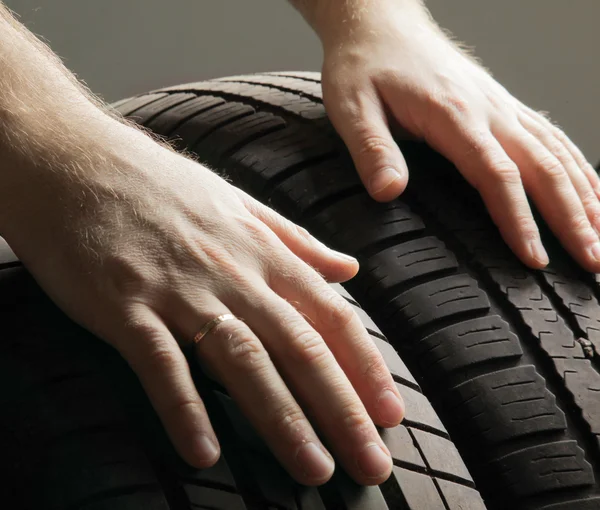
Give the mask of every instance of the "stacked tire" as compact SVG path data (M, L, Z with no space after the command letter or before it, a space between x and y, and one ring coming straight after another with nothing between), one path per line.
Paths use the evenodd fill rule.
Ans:
M331 482L319 488L298 486L281 468L220 385L210 379L190 360L200 394L204 398L224 451L216 467L195 471L177 457L133 374L114 351L67 319L46 297L6 245L0 259L0 299L6 340L0 348L0 399L6 412L0 423L4 460L0 462L12 508L151 509L292 509L527 510L591 510L600 508L600 361L600 291L595 276L583 273L546 230L544 243L550 248L551 265L541 272L524 268L502 241L479 198L450 163L421 143L398 140L410 168L411 181L405 194L385 205L370 200L357 176L348 153L326 117L321 98L319 75L312 73L281 73L234 77L161 89L113 105L123 114L168 139L261 200L303 226L328 245L358 257L362 269L352 281L335 288L353 304L382 353L407 403L406 420L398 427L380 431L394 458L393 476L379 487L357 487L339 468Z

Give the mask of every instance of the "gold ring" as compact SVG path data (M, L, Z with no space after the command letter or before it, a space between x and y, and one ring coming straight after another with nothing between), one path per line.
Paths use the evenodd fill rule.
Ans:
M193 341L195 345L205 336L216 326L221 323L228 320L239 319L235 315L231 314L225 314L216 317L203 326L199 332L195 335Z

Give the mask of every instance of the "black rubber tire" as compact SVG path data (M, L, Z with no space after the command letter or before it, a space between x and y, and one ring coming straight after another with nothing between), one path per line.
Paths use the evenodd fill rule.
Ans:
M340 285L333 285L356 309L377 346L381 350L407 405L406 419L402 425L380 432L394 457L393 477L379 487L358 487L339 468L331 482L319 488L300 486L287 475L220 385L203 375L194 360L189 360L200 393L203 398L222 447L222 456L215 467L199 471L186 465L174 451L134 374L114 350L72 321L54 305L23 266L5 241L0 238L0 313L3 336L0 345L0 452L0 508L15 510L268 510L483 510L487 509L446 429L409 371L375 324ZM140 97L120 105L124 112L141 112L148 124L165 121L186 131L186 119L206 119L204 126L194 126L193 138L209 132L227 134L216 126L234 130L245 142L286 126L287 120L217 96L199 97L194 93L163 93ZM292 159L302 155L297 142L288 146ZM222 151L232 151L232 145L224 137Z
M118 110L198 156L201 160L231 177L234 183L272 206L337 249L357 256L361 264L360 274L345 286L391 341L424 389L460 451L490 509L592 510L600 508L600 485L597 478L600 466L600 290L595 276L582 272L543 226L545 242L550 247L551 265L543 271L532 271L523 266L502 241L477 194L465 183L453 165L420 142L398 141L410 167L410 185L399 200L380 205L368 197L357 177L347 151L329 123L322 104L318 73L276 73L235 77L162 89L118 103ZM416 427L441 439L441 428ZM405 424L411 429L415 420L410 411Z

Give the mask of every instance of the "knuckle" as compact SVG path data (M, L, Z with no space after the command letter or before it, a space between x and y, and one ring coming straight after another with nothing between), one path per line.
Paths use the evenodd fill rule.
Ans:
M570 154L563 143L555 137L551 136L546 145L549 151L558 159L562 159L570 157Z
M217 342L224 346L229 361L235 365L245 366L250 365L255 365L256 362L264 360L266 352L262 344L257 337L253 335L249 329L245 326L230 326L219 334L226 336L224 342Z
M306 330L296 335L293 346L294 357L303 364L320 364L329 357L329 349L319 334L314 331Z
M459 116L464 116L470 112L470 106L468 101L464 98L456 94L441 94L432 97L430 101L432 109L437 112L452 116L458 115Z
M151 348L146 351L145 362L148 365L154 370L159 371L164 371L173 367L177 364L177 355L173 348L163 345L157 345L153 348Z
M565 178L566 174L563 166L561 162L553 155L549 154L538 161L538 167L540 172L543 177L552 181L561 181Z
M148 279L140 260L134 261L119 253L112 253L103 258L103 264L107 278L106 285L115 290L119 295L128 297L143 295L147 288Z
M348 326L351 321L355 318L356 314L351 304L338 294L334 292L330 292L324 299L320 312L319 321L326 332L342 330Z
M575 234L580 235L588 233L591 229L590 222L586 215L581 214L577 214L571 221L571 229Z
M371 128L364 128L358 132L359 150L360 155L372 157L383 155L392 150L392 146L389 140L383 136L380 135L373 132Z
M254 242L261 246L273 246L273 241L274 233L262 222L253 218L240 218L238 223L246 235L250 237Z
M555 125L550 122L549 128L551 132L555 137L558 141L564 145L566 145L570 143L570 139L568 137L563 131L562 129Z
M591 190L585 193L581 198L582 203L585 209L596 215L600 212L600 205L597 197Z
M197 402L194 398L190 396L191 397L183 397L179 399L171 400L164 406L163 412L170 415L177 415L190 414L196 410L197 406Z
M368 430L371 426L372 422L365 410L363 406L353 403L345 405L342 411L342 425L348 430L362 433Z
M452 96L448 96L444 99L445 107L446 111L449 111L453 113L456 113L462 116L468 113L470 109L469 102L462 97L454 95L450 95Z
M297 406L293 406L288 404L274 413L272 425L273 430L277 437L287 437L302 436L307 422L305 417L301 410Z
M384 360L382 355L377 351L367 356L363 363L361 374L364 379L370 379L381 380L383 375L389 374L389 370Z

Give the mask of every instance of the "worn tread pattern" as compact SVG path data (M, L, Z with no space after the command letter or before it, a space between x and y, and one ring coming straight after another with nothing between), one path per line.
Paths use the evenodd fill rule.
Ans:
M398 141L412 170L410 186L401 199L384 205L369 200L353 170L350 157L328 121L322 105L319 76L315 73L289 72L235 77L162 89L149 94L192 94L215 97L282 121L275 131L257 129L248 140L243 140L224 124L211 133L229 148L221 151L188 138L186 148L212 167L227 174L238 185L302 225L335 248L356 255L362 264L360 274L345 286L387 336L432 401L451 437L455 441L491 509L596 508L600 492L596 474L600 468L600 407L597 403L600 393L600 295L597 279L581 273L554 241L551 255L552 263L545 271L532 271L524 267L503 243L477 195L467 186L450 163L420 143ZM448 480L436 481L437 496L448 493L442 504L460 500L465 491L453 491ZM190 133L211 122L200 114L183 124ZM390 502L398 490L396 486L381 489ZM428 422L421 416L422 425L412 431L439 434L422 426ZM406 505L408 493L398 498ZM177 139L178 128L168 134Z

